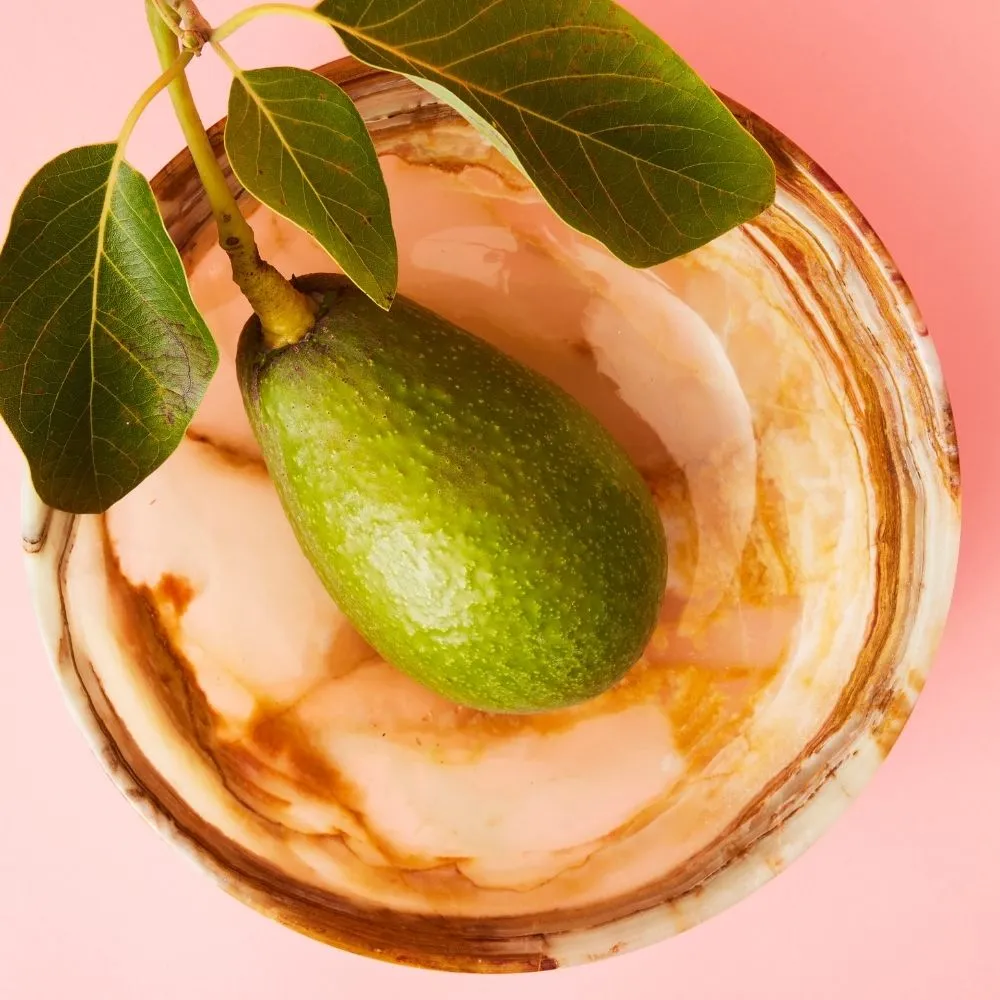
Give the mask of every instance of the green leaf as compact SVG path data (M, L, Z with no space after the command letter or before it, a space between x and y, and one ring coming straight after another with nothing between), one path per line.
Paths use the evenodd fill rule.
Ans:
M520 165L555 211L572 226L600 240L621 259L634 266L650 266L693 249L757 215L774 200L775 170L764 149L743 129L717 96L660 38L610 0L329 0L315 8L337 30L350 52L367 64L403 74L443 95Z
M239 182L256 198L312 235L341 266L346 274L379 305L387 309L397 287L397 254L387 191L373 143L353 102L338 86L311 72L292 67L237 72L232 84L225 138L227 154Z
M181 260L164 227L148 181L120 158L115 143L76 148L55 158L35 175L18 201L0 258L0 412L27 458L37 494L50 506L76 513L101 512L130 491L163 462L178 445L217 364L217 349L191 298Z

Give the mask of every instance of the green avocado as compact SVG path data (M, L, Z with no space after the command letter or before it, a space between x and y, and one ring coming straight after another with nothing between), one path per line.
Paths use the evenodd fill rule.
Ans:
M332 597L369 643L393 666L458 704L493 712L524 713L562 708L592 698L615 684L639 658L655 625L665 584L666 554L662 524L648 488L623 451L597 420L561 389L492 346L402 297L386 313L339 275L314 275L295 282L322 303L313 332L292 346L268 350L255 318L242 331L237 362L244 402L275 487L302 549Z

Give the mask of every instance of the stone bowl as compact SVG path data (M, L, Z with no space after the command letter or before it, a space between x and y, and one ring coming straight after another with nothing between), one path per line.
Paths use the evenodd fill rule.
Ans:
M825 830L866 783L893 745L922 687L949 609L961 523L957 448L949 404L933 347L907 287L884 247L852 203L805 153L749 111L729 103L777 163L778 201L765 215L703 249L648 272L633 271L557 220L522 177L445 106L407 81L342 60L319 70L348 90L367 120L385 166L401 250L401 290L550 375L595 412L626 447L659 502L670 545L670 573L659 626L643 658L617 688L583 707L531 717L490 716L448 704L393 670L358 636L319 586L283 518L240 405L231 363L247 308L235 295L189 155L181 153L153 181L169 231L187 262L194 293L219 341L223 363L181 448L147 482L104 516L75 517L43 507L26 482L22 533L37 616L67 702L110 777L154 827L238 898L285 925L352 952L440 970L530 972L604 958L667 938L718 913L781 871ZM266 256L289 273L331 270L317 246L239 192ZM223 162L221 122L210 134Z

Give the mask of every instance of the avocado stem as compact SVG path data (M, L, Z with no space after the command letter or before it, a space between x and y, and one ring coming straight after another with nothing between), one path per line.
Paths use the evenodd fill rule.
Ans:
M229 257L234 280L258 317L266 345L274 349L298 342L313 328L317 307L311 298L300 292L274 267L261 259L252 230L242 214L217 159L196 106L185 74L182 69L171 81L168 87L176 115L205 191L217 225L219 242ZM174 65L180 52L177 34L166 21L152 0L146 0L147 17L160 62L164 69Z

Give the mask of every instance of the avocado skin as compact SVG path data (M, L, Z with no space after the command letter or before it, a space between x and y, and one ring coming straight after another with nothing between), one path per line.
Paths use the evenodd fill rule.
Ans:
M590 699L614 685L639 658L655 626L665 584L666 548L661 520L648 488L622 449L595 418L552 382L426 309L400 296L386 313L340 275L310 275L295 282L321 299L321 312L312 333L295 345L269 352L254 317L242 331L236 364L246 409L283 507L305 554L334 600L370 644L393 666L456 703L491 712L524 713L562 708Z

